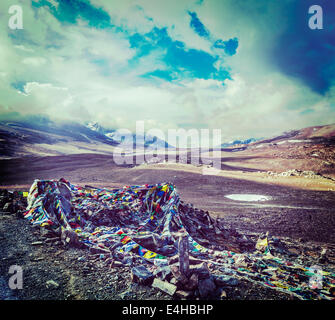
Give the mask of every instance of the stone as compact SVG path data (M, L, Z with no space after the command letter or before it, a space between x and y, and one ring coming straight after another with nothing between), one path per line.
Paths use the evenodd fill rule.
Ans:
M221 299L225 299L227 296L226 292L223 290L222 291L220 297Z
M97 254L110 253L110 251L106 249L98 247L90 247L89 250L90 253L93 254Z
M171 265L179 264L179 255L175 255L171 257L169 257L169 261L168 264ZM203 261L199 259L192 257L194 256L189 256L189 263L190 265L194 265L201 264Z
M198 286L198 274L194 273L193 273L186 284L185 284L184 288L189 291L192 290L196 289Z
M65 229L61 231L61 241L64 245L79 246L80 244L78 236L76 232L70 229Z
M175 296L181 299L188 299L192 297L193 296L193 292L191 291L190 291L179 290L175 292Z
M51 243L55 242L60 238L57 237L53 237L55 238L47 238L45 241L45 243Z
M237 286L239 283L238 279L236 279L236 278L224 275L215 275L213 276L214 282L215 282L217 286Z
M240 254L238 255L236 255L234 259L235 259L235 265L238 267L248 267L249 262L250 264L250 260L246 255Z
M203 279L199 280L198 287L199 293L201 298L206 298L211 297L215 294L216 288L216 286L213 279L211 278L206 278L208 279Z
M131 276L132 282L138 283L144 285L150 285L152 282L154 278L154 275L146 268L142 265L134 267L131 270Z
M49 288L53 288L55 289L59 287L59 285L56 281L52 280L48 280L47 282L46 280L46 287Z
M41 227L39 231L40 231L40 235L43 237L49 238L53 238L55 236L54 232L53 232L47 228L45 227Z
M129 256L125 256L123 260L122 259L122 264L130 266L133 264L133 257Z
M173 297L174 293L175 294L177 287L169 282L163 281L157 278L155 278L152 284L152 287L157 288Z
M323 264L328 262L327 253L327 249L323 248L321 252L321 255L318 261L319 263L323 263Z
M186 284L188 280L187 277L180 272L178 267L179 266L173 265L171 266L170 267L171 271L177 282L177 283Z
M295 255L295 256L300 254L300 251L295 248L290 248L289 247L288 252L290 252L291 255Z
M133 294L129 289L121 293L120 294L120 298L123 299L128 299L132 298Z
M191 274L195 273L197 274L199 279L205 279L210 277L210 272L208 268L207 263L203 262L203 263L195 265L190 265L190 269L189 269Z
M158 268L158 269L154 274L154 275L159 277L161 280L165 280L170 277L172 272L171 273L171 268L169 266L166 266L162 267Z
M43 242L41 241L34 241L36 242L32 242L31 245L43 245Z
M122 262L113 260L112 265L112 267L120 267L124 266Z
M7 203L3 206L3 211L10 212L8 211L12 211L10 210L11 208L11 203L9 202Z

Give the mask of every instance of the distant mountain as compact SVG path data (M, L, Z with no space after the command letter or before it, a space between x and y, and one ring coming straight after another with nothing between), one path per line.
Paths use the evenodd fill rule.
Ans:
M289 131L273 137L257 141L248 145L240 152L236 152L236 157L243 157L243 161L233 161L234 165L239 165L243 167L255 170L261 170L277 172L285 172L288 170L312 171L330 177L335 178L335 124L330 125L315 126Z
M122 144L123 147L127 147L136 149L137 148L153 149L174 148L165 141L158 138L159 137L143 134L145 135L139 135L132 133L123 133L122 130L115 130L103 128L99 123L95 122L90 122L86 124L86 127L93 131L98 132L104 135L109 139L114 142L118 144Z
M131 132L126 135L117 130L105 128L96 122L83 125L78 123L70 122L54 122L47 118L34 116L20 117L13 115L11 121L0 120L0 158L6 158L21 157L31 155L42 156L76 154L85 153L114 155L115 148L121 147L126 149L130 152L136 148L138 152L162 149L175 150L175 148L157 137L144 134L140 135ZM335 125L309 127L298 130L293 130L274 137L258 140L251 138L244 140L236 140L225 143L214 149L232 153L232 157L242 155L251 159L245 159L241 165L249 165L255 168L262 168L258 161L268 162L267 170L274 170L276 165L280 164L277 170L288 169L308 170L306 168L325 173L332 172L335 167Z
M86 127L93 131L95 131L101 134L105 134L105 130L104 129L99 123L94 121L95 122L88 122L86 125Z
M111 152L113 147L118 144L107 137L106 136L77 123L67 122L69 123L56 123L51 121L39 122L20 120L22 121L0 121L0 156L5 157L9 157L22 156L34 154L43 155L50 155L80 153L86 152L90 153L95 152L101 153Z
M258 140L252 147L258 147L261 145L265 145L269 144L273 145L289 143L287 144L297 144L316 143L335 144L335 124L329 124L331 125L317 126L307 127L302 129L285 132L280 135L265 139Z
M54 122L46 118L41 118L23 117L18 120L8 121L4 120L0 121L0 157L5 158L18 157L30 155L57 155L87 153L113 154L115 147L122 147L131 151L135 148L140 148L146 151L165 148L172 148L166 142L155 137L147 136L137 136L132 133L127 137L122 137L119 131L106 129L97 123L91 123L84 125L72 122Z
M242 145L246 145L250 144L259 140L260 139L250 138L249 139L243 140L233 140L233 141L221 144L221 147L224 148L236 146Z
M263 138L259 139L251 138L243 140L233 140L233 141L224 143L219 146L222 148L228 148L222 151L244 151L242 150L274 146L284 144L297 144L316 143L335 144L335 124L330 125L318 126L307 127L302 129L296 130L292 130L270 138Z

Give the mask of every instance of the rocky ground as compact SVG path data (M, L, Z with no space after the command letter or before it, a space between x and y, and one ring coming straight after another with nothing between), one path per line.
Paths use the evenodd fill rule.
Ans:
M278 173L284 172L295 169L302 171L312 171L326 177L335 178L335 146L334 137L326 139L322 138L307 142L304 140L283 140L279 142L265 143L259 142L240 152L232 152L228 158L227 153L222 153L222 160L226 165L243 167L245 170L255 169L268 171L272 171Z
M114 267L107 261L101 259L99 254L91 254L87 249L66 248L60 243L46 242L38 227L33 227L26 221L13 215L6 215L0 214L0 240L1 244L0 251L1 266L0 273L2 285L0 289L0 300L4 299L73 300L79 299L100 300L108 299L119 300L127 300L178 299L178 297L173 297L151 286L141 285L131 281L131 271L130 267L119 265ZM239 281L238 286L225 286L221 299L245 299L249 300L260 299L293 299L288 295L244 281ZM7 286L10 275L8 271L11 265L17 265L23 267L23 289L12 290Z
M212 272L211 263L208 263L208 268L200 265L196 281L202 282L205 287L213 287L214 294L203 294L200 288L191 296L183 288L168 294L153 286L152 280L148 282L137 276L132 266L128 266L118 261L109 259L108 255L83 248L74 248L64 245L59 238L50 237L44 228L33 226L21 216L24 209L24 198L18 193L7 193L2 190L0 220L0 257L1 261L0 278L1 283L0 294L0 299L7 299L75 300L79 299L98 300L110 299L115 300L156 300L179 299L190 298L194 299L253 300L263 299L290 300L296 298L289 294L277 291L243 279L233 279L219 283L215 280L216 285L205 275L204 280L197 279L202 274ZM288 259L311 266L317 264L321 266L326 270L334 270L335 260L335 244L317 242L304 239L295 240L289 237L271 237L271 243L280 243L280 246L273 246L273 253L279 256L284 252ZM23 289L9 290L8 282L10 277L9 268L15 264L23 268ZM244 235L256 241L259 233L244 231L239 234L231 233L240 237ZM178 283L178 276L174 271L169 279L169 283ZM218 218L215 222L225 226L227 219ZM203 240L203 244L214 237L207 234ZM175 264L172 260L169 268L173 269ZM194 212L193 206L184 207L184 211L188 207ZM190 286L190 278L185 286ZM187 227L191 229L192 223Z

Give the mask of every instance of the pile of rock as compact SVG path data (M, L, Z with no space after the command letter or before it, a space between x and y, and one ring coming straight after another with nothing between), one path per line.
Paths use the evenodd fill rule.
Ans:
M319 179L324 177L320 174L313 171L304 171L295 169L291 169L280 173L278 173L270 171L267 172L267 175L278 177L281 177L298 176L313 179Z
M0 213L5 214L16 214L19 216L23 214L25 210L27 205L27 201L25 197L23 196L23 192L15 191L12 192L5 189L1 189L0 192Z
M146 165L155 164L162 163L166 163L166 160L165 162L164 158L157 156L153 156L152 158L148 159L147 159L140 165Z
M175 256L169 259L168 265L156 269L152 267L147 267L144 265L133 267L131 271L132 277L132 281L144 285L156 288L176 298L183 299L192 299L196 298L207 299L225 297L226 295L224 288L238 285L239 281L235 278L224 275L217 275L210 273L211 265L201 260L190 257L189 262L189 269L182 271L180 267L180 256Z
M230 250L236 252L240 252L253 251L255 246L254 240L238 232L236 229L228 227L226 221L222 218L213 219L208 211L195 208L192 204L183 203L181 200L179 207L181 221L192 238L205 247L210 249L219 251L226 250Z

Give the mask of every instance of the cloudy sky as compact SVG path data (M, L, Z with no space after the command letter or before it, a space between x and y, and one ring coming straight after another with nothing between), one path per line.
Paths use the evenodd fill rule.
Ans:
M155 128L164 129L221 129L225 139L273 136L287 130L316 125L335 123L335 1L314 0L109 0L0 0L0 119L14 118L20 115L41 114L57 120L96 121L107 127L135 129L136 120L144 120L146 129ZM308 27L309 7L314 3L323 7L323 30L312 30ZM23 29L12 30L8 27L9 7L15 3L23 8Z

